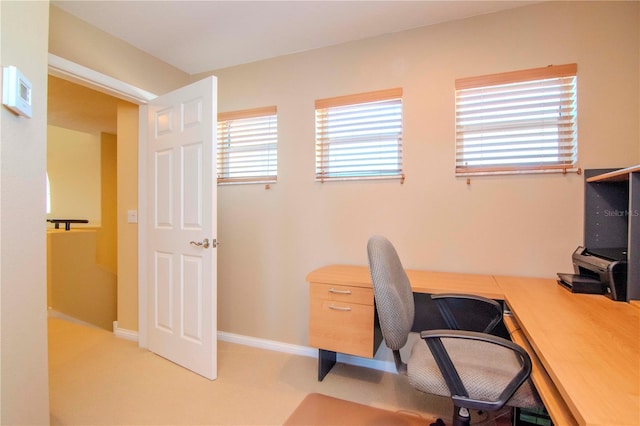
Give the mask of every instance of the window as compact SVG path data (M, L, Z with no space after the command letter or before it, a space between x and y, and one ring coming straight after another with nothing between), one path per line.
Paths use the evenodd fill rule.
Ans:
M456 80L456 175L532 172L559 172L576 171L577 159L576 63Z
M217 156L218 178L218 184L237 183L252 183L273 182L277 181L277 111L276 106L223 113L218 114L218 152Z
M345 179L388 178L404 178L402 164L402 88L385 90L318 100L315 102L316 120L316 181Z

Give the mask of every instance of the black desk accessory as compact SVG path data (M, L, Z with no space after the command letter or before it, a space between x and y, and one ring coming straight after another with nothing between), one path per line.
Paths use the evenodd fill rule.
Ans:
M606 294L607 290L606 284L596 279L576 274L558 273L558 282L562 287L567 289L573 293L598 294Z

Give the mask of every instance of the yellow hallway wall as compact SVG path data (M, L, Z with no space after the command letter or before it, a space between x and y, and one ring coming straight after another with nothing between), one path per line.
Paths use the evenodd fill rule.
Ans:
M54 311L108 330L112 330L113 322L116 318L116 273L97 263L98 241L99 229L71 229L70 231L50 229L47 233L48 259L48 268L50 295L50 306Z
M101 226L97 233L97 263L112 273L117 274L117 139L116 135L105 133L101 133L101 140Z
M127 210L138 210L138 106L125 102L120 102L118 106L117 155L117 219L118 225L117 236L118 292L117 296L118 328L131 331L138 331L138 225L127 221Z
M88 225L76 224L73 228L88 226L101 226L101 138L99 134L82 132L50 125L47 128L47 170L50 182L51 196L51 213L46 217L53 218L84 219L89 220ZM53 224L47 226L52 228Z

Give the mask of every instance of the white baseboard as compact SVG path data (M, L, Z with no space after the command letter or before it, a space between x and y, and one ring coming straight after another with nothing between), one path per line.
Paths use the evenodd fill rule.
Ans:
M226 332L218 331L218 340L257 348L313 358L318 358L318 349L310 347L285 343ZM394 363L389 361L364 358L338 353L336 359L337 362L351 365L364 367L382 371L395 373L396 371ZM117 321L113 321L114 336L121 338L137 342L138 340L138 332L119 328Z
M55 310L56 309L48 308L48 317L53 318L61 319L69 322L93 328L100 328L100 327L85 321L76 318Z
M136 342L138 342L138 332L120 328L118 326L118 322L114 320L113 325L113 331L115 336L124 339Z
M297 345L290 344L269 340L225 332L218 331L218 340L269 350L286 353L303 356L313 357L317 357L317 350L313 348Z
M393 373L397 373L396 367L394 362L389 361L364 358L343 354L338 353L336 361L341 363L373 369L381 371Z
M218 340L269 350L314 358L318 358L318 349L299 345L295 345L263 339L224 332L218 332ZM371 359L337 353L336 361L341 363L395 373L396 371L395 364L390 361Z

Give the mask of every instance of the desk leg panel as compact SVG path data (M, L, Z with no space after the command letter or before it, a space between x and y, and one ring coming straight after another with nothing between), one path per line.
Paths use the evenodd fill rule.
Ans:
M336 358L337 356L336 352L322 349L319 349L318 356L318 381L322 381L327 374L333 367L336 363Z

